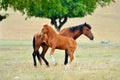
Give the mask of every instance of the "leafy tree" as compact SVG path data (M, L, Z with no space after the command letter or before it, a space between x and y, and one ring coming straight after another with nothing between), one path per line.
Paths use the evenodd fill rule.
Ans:
M28 18L31 17L35 16L36 17L41 17L51 19L51 24L55 26L55 28L59 31L64 24L64 23L68 21L67 20L68 18L83 17L87 15L91 15L97 7L97 6L101 5L99 6L103 7L110 4L112 2L114 2L114 0L1 0L0 3L0 8L6 10L8 10L9 7L14 9L15 11L17 10L21 12L22 14L26 14Z

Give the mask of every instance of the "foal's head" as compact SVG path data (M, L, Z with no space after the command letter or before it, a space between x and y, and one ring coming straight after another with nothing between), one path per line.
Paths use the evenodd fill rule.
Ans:
M48 32L48 24L44 24L42 30L41 31L41 35L49 33Z
M95 39L94 38L94 37L91 31L91 26L89 24L85 23L84 22L82 30L82 34L83 34L89 38L91 40Z
M47 34L47 36L49 32L50 33L52 37L53 34L56 34L55 30L52 28L53 27L47 24L44 24L42 30L41 29L41 34L39 35L43 36L41 35Z

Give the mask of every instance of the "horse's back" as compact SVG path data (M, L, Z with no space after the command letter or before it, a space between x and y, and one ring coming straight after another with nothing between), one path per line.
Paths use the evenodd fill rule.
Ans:
M73 38L60 35L60 39L62 39L58 42L63 44L70 45L68 46L73 48L77 46L77 44L75 40Z
M70 30L69 29L69 28L66 28L62 29L59 33L60 35L68 37L72 37L73 32L72 34Z

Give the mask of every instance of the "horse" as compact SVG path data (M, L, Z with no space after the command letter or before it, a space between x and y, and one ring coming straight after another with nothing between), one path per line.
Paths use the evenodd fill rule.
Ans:
M91 31L91 26L89 24L85 23L83 24L81 24L79 25L66 28L62 29L64 30L59 31L59 33L60 35L70 37L74 39L75 40L82 35L82 34L86 36L91 40L95 39L94 38L94 37ZM34 50L32 55L33 55L34 62L34 66L36 66L37 65L35 57L37 56L35 55L37 55L39 63L41 64L41 61L40 56L48 67L49 67L49 63L48 62L45 58L46 51L47 51L49 47L44 43L42 37L39 36L39 32L35 34L33 38L33 48ZM68 56L66 50L65 53L65 59L64 64L66 65L68 62ZM43 49L41 55L39 52L40 45L42 48Z
M57 64L53 55L55 50L56 49L65 50L70 58L70 60L68 64L71 64L72 60L73 62L74 56L73 54L77 46L76 41L72 38L63 36L57 33L52 27L53 26L47 25L49 24L44 24L42 29L40 35L45 43L46 44L50 47L51 47L50 55L52 59L53 64L56 65Z

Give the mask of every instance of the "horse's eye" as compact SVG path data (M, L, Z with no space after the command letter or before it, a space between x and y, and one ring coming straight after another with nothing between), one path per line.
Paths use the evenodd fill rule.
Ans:
M43 28L42 31L44 30Z
M86 30L89 31L89 29Z

